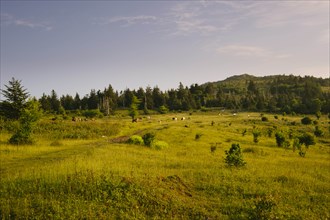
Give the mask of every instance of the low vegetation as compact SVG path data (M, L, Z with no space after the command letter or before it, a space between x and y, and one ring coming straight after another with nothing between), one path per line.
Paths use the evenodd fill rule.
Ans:
M31 136L35 141L33 145L12 145L7 142L13 134L9 124L1 123L2 130L0 152L1 150L0 211L2 219L18 218L103 219L297 219L325 219L330 217L328 212L329 196L329 160L330 135L327 127L328 120L325 115L320 118L319 128L325 132L321 137L314 136L315 125L290 124L291 121L299 121L301 116L286 116L287 121L274 119L262 122L257 113L238 113L235 117L229 112L223 112L220 117L216 111L196 112L185 121L172 121L173 116L169 114L152 115L151 119L144 118L137 123L132 123L131 118L126 110L121 117L114 116L90 121L73 122L70 118L53 122L50 117L45 116L38 121ZM277 140L274 135L268 136L267 132L271 128L276 135L281 133L291 145L287 147L278 147ZM255 125L261 134L257 146L252 138ZM188 118L187 113L176 113L177 118L183 116ZM201 134L196 141L196 134ZM292 138L288 139L291 131Z

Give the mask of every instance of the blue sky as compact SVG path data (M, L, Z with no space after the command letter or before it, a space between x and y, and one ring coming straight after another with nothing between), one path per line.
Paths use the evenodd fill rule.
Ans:
M194 83L202 84L206 82L222 80L230 76L246 73L258 76L280 74L311 75L324 78L329 76L329 1L115 1L1 1L1 88L13 77L22 81L23 86L34 96L39 97L44 93L49 94L53 88L59 95L69 94L74 96L77 91L81 96L89 93L91 89L102 90L110 84L118 91L128 88L133 89L157 86L163 90L177 88L180 82L188 86Z

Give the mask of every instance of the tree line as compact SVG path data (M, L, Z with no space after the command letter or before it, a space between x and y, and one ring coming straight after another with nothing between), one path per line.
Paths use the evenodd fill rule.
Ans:
M158 86L152 87L140 88L136 90L132 90L128 88L123 91L115 91L111 85L103 90L98 90L92 89L89 94L82 97L77 93L73 96L67 94L59 97L53 89L49 95L44 94L37 100L44 112L62 114L69 111L90 110L98 110L105 115L113 114L116 110L130 108L133 104L137 104L138 110L142 110L147 114L151 111L158 111L162 113L169 111L206 110L210 108L227 109L235 111L253 111L291 113L313 114L319 112L330 113L330 98L329 79L324 79L307 76L303 77L290 75L291 76L282 75L263 77L256 77L248 75L237 76L231 77L223 81L203 84L193 84L189 86L185 86L180 82L177 88L164 91L160 90ZM8 108L6 101L2 101L0 106ZM27 98L26 94L20 98Z
M324 90L321 88L329 88L329 80L306 76L305 77L280 75L263 79L258 77L250 77L248 80L243 77L232 80L226 80L219 83L193 84L189 87L184 85L180 82L178 88L165 91L161 91L157 86L153 87L140 88L136 90L131 90L128 88L123 91L118 92L110 85L102 91L92 89L90 93L81 98L78 92L74 97L69 95L58 97L53 89L50 95L43 94L39 101L44 111L60 113L64 110L86 110L97 109L106 115L112 114L117 109L129 108L132 104L135 96L139 100L138 109L148 113L150 110L163 112L165 108L171 111L185 111L198 109L215 108L223 108L238 111L252 111L298 113L308 114L312 113L321 112L327 113L330 112L330 90Z

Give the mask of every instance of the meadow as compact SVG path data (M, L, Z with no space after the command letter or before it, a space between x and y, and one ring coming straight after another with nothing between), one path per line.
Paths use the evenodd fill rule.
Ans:
M0 219L330 219L330 157L330 138L329 119L325 114L319 119L311 115L315 124L305 125L301 124L302 115L281 115L246 112L234 114L228 111L189 112L158 114L143 116L141 121L133 123L125 111L112 116L90 121L73 122L70 118L51 121L52 116L42 118L37 124L33 134L35 144L22 146L9 145L8 141L16 124L3 124L0 139ZM315 137L316 144L309 146L304 157L300 156L297 150L293 149L294 137L304 132L314 133L316 124L325 133L320 137ZM242 167L232 167L225 163L225 151L229 149L234 142L241 146L244 160L247 164ZM133 135L142 136L148 133L154 134L160 146L152 147L127 142ZM290 146L278 147L274 136L277 131L284 133ZM257 130L260 134L256 143L253 134Z

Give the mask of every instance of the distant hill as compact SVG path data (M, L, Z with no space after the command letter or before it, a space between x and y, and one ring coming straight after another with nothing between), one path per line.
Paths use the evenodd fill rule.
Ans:
M237 91L244 91L247 87L249 82L252 81L257 85L259 89L264 90L268 90L271 85L278 83L289 85L295 85L300 84L307 81L319 84L323 92L330 92L330 78L319 78L311 76L307 76L301 77L303 76L285 75L280 75L260 76L260 77L247 74L243 74L241 75L237 75L231 76L221 81L203 83L203 87L209 84L212 84L217 87L223 87L221 88Z
M232 76L224 80L215 82L209 82L201 85L207 95L207 99L206 106L222 106L233 109L259 111L280 112L293 113L291 112L302 113L313 113L321 111L325 113L330 113L330 79L317 78L312 76L276 75L259 77L247 74Z

